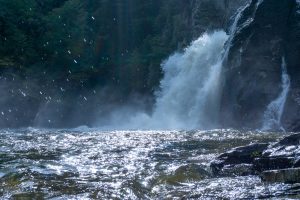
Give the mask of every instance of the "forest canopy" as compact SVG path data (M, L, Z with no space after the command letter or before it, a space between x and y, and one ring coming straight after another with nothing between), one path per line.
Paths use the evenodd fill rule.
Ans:
M179 27L183 30L172 30L173 23L180 23L178 15L182 15L182 7L184 3L179 4L175 1L168 1L151 0L144 2L133 0L118 1L98 0L48 0L44 1L30 0L0 0L0 66L2 71L8 68L19 71L20 70L29 76L47 72L48 74L46 82L67 75L69 71L76 72L70 79L76 82L85 79L90 87L97 85L115 85L123 94L138 93L152 93L157 86L161 77L160 64L178 45L178 41L184 41L187 27Z
M133 96L139 95L152 101L154 93L158 88L162 77L161 64L170 54L186 45L192 40L191 33L188 8L190 4L182 0L168 0L164 1L156 0L141 1L137 0L44 0L0 0L0 91L1 95L0 102L1 107L5 108L5 120L0 121L0 126L20 126L35 123L38 113L45 108L61 119L56 121L63 124L70 114L71 110L81 108L81 115L90 115L96 106L100 104L121 104L127 101ZM52 125L56 123L51 119ZM89 104L85 103L88 98ZM99 93L103 93L99 98Z

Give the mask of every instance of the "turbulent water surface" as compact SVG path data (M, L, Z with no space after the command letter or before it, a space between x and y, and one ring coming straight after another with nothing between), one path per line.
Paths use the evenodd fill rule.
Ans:
M281 133L242 132L231 130L191 131L115 131L106 132L97 130L52 130L24 129L22 130L1 130L0 137L0 198L5 199L120 199L172 199L176 198L221 199L267 198L274 196L279 197L283 190L295 187L291 185L262 183L259 177L255 176L233 177L212 177L209 170L209 163L216 155L234 147L260 141L273 141L284 136Z

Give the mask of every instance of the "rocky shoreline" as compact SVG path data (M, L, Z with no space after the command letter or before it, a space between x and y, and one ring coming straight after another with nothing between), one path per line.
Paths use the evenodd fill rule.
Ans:
M210 163L211 170L214 176L236 176L255 175L259 175L263 181L267 182L292 183L300 183L300 132L286 137L275 143L255 143L245 146L235 148L218 156L215 160Z

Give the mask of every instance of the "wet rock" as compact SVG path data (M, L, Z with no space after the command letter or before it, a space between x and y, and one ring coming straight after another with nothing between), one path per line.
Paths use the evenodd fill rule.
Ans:
M272 146L273 147L283 146L283 145L287 146L300 145L300 133L296 133L298 134L294 134L286 137L281 140Z
M263 181L269 182L273 182L292 183L299 183L300 181L300 168L287 168L289 169L274 170L264 171L261 175Z
M194 181L198 181L211 177L211 175L203 166L194 164L187 164L189 165L185 165L181 166L174 171L171 175L161 176L159 182L165 182L172 185L176 185L182 183L180 182Z
M254 168L255 170L260 172L266 170L284 169L286 168L299 167L300 165L299 157L300 155L300 134L294 134L284 138L278 142L272 145L266 150L265 150L260 158L256 158L254 162Z
M294 164L293 167L296 168L300 167L300 157L296 157L294 160Z
M254 172L253 165L251 164L239 164L235 165L227 165L223 167L219 172L218 170L218 175L221 176L243 176L252 175Z
M261 157L263 158L259 158L255 159L254 164L254 170L260 172L267 170L271 170L280 169L289 168L293 167L294 162L294 158L292 157Z
M299 157L300 155L300 134L294 134L284 138L278 142L272 145L265 151L264 151L262 156L265 157Z
M214 175L229 176L235 175L240 176L254 174L259 174L263 180L270 182L300 183L300 134L293 134L282 139L276 143L272 144L263 143L261 144L252 144L247 146L239 147L220 155L218 158L211 163L211 168Z
M291 156L289 157L294 157L300 154L300 150L298 145L283 145L281 146L272 146L263 153L263 156L266 157L286 157Z
M221 169L226 165L233 166L241 164L252 164L254 161L254 159L261 156L264 150L266 150L269 144L267 143L254 143L256 144L251 144L247 146L239 147L235 148L232 150L223 154L222 154L215 160L210 164L213 173L216 174L220 174Z
M36 193L34 192L29 192L27 193L19 193L12 195L12 199L21 200L25 200L34 199L41 200L45 198L45 194L37 192Z

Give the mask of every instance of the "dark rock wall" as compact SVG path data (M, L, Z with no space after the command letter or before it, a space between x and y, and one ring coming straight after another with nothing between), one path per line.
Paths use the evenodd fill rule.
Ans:
M190 3L190 10L187 12L190 12L190 16L191 28L192 33L191 34L193 38L199 37L203 32L208 31L212 31L218 29L226 29L232 17L241 6L243 6L251 0L191 0Z
M288 64L288 69L291 79L291 89L287 100L287 104L283 119L283 123L291 130L300 131L300 3L296 4L296 2L293 7L292 11L290 15L290 19L288 23L288 27L286 40L285 47L286 56Z
M283 118L283 126L289 130L293 129L291 123L295 128L298 120L299 101L297 102L299 94L299 56L299 29L300 31L298 7L295 0L286 0L282 1L272 0L265 0L261 1L253 0L249 6L245 9L239 22L237 32L234 37L227 62L224 70L225 74L224 87L221 115L221 123L226 126L235 127L239 127L260 128L262 125L263 115L269 103L277 97L281 91L281 71L282 57L286 58L288 74L290 75L292 84Z

